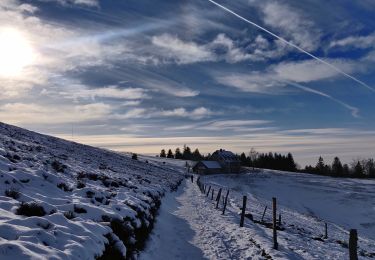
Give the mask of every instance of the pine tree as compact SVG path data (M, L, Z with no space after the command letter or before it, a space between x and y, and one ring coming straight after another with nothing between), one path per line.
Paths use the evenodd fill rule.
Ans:
M182 159L183 157L182 152L181 154L180 148L176 148L175 153L175 159Z
M375 177L375 164L373 159L368 159L363 162L365 174L369 177Z
M343 176L344 170L344 169L340 160L338 157L335 157L333 162L332 165L332 175L335 176Z
M318 162L315 168L316 168L316 172L319 174L325 175L327 173L326 170L327 170L326 166L322 157L320 156L318 160Z
M189 147L185 145L184 146L183 155L183 159L187 160L191 160L192 159L192 155L190 147Z
M366 164L366 167L368 172L368 176L371 178L375 178L375 164L373 159L369 159Z
M361 161L358 161L354 168L354 173L355 177L363 177L364 175L364 171L363 167L360 162Z
M360 161L358 161L356 165L354 167L354 175L357 177L363 177L363 175L364 171Z
M173 153L171 149L168 150L167 158L174 158L174 157Z
M350 169L348 165L349 164L344 164L343 167L343 175L345 176L349 176L350 174Z
M164 149L162 149L160 155L160 157L166 158L166 153Z
M288 153L287 158L288 169L286 170L294 172L297 170L296 166L297 166L291 153Z
M244 166L246 166L247 162L247 158L245 154L246 153L241 153L240 158L241 164Z
M198 161L202 159L202 155L200 153L198 148L196 148L193 153L192 156L192 157L194 161Z

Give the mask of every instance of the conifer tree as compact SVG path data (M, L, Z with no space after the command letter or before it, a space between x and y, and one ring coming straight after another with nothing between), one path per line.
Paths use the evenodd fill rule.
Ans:
M332 165L332 175L335 176L342 176L344 172L342 171L344 170L341 162L339 158L337 157L335 157L333 162Z
M166 157L166 153L164 149L162 149L160 153L160 157L166 158L164 157Z
M175 159L182 159L183 157L182 152L181 154L180 148L176 148L175 153Z
M202 159L202 155L200 153L198 148L196 148L193 153L192 155L192 159L195 161L198 161Z
M174 158L174 157L173 153L171 149L168 150L167 158Z
M363 177L364 175L364 171L363 167L360 162L361 161L358 161L354 168L354 173L355 177Z
M190 147L189 147L186 145L184 145L183 155L183 159L187 160L191 160L192 158L192 153Z
M320 156L318 160L318 162L315 168L316 168L317 173L320 174L326 174L326 166L322 157Z

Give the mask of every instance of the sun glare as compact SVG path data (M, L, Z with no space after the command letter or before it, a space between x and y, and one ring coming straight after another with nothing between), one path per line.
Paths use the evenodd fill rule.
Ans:
M11 77L19 75L25 67L32 64L34 59L34 52L32 47L28 40L23 36L21 32L15 29L9 28L0 28L0 76L5 77Z

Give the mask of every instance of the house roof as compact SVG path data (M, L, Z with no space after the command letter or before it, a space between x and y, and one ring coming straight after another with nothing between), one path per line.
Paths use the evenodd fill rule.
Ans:
M225 149L221 149L216 151L212 154L215 156L217 156L221 158L225 161L230 162L237 162L239 160L237 156L233 153L229 151L223 150Z
M220 164L216 161L200 161L203 165L209 169L219 169L221 168Z

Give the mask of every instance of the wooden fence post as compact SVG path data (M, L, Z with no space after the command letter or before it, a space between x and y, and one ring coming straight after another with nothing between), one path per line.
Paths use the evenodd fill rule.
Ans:
M350 230L349 247L349 259L352 260L358 260L357 249L357 244L358 238L357 231L356 229L352 229Z
M276 204L276 198L274 197L272 198L273 206L273 241L274 245L273 248L277 250L278 249L277 234L277 230L276 209L277 211Z
M263 213L261 220L262 223L264 219L264 218L267 208L267 206L266 206Z
M205 195L206 189L206 185L203 185L203 192Z
M209 195L211 188L211 187L210 185L206 195L207 197Z
M211 196L211 200L213 200L214 194L214 189L212 189Z
M246 208L247 196L243 196L243 202L241 216L240 223L240 227L243 227L244 225L244 220Z
M228 189L226 194L225 201L222 214L224 215L225 213L226 208L227 204L227 202L229 194L229 189Z
M220 201L222 189L220 188L218 193L217 200L216 208L217 210Z
M324 239L327 239L328 237L328 229L326 221L325 224L325 232Z

